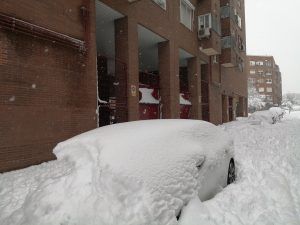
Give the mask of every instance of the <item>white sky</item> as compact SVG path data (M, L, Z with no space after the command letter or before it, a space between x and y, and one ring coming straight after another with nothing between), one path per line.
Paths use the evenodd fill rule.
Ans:
M247 43L247 54L254 55L273 55L277 64L279 65L282 73L283 85L283 93L294 92L300 93L300 0L245 0L246 8L246 21Z

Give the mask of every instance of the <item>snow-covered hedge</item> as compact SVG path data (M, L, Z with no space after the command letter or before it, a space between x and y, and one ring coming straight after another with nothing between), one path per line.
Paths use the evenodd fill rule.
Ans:
M263 111L259 111L255 112L249 116L249 119L252 120L263 122L263 123L274 124L280 121L283 117L285 113L286 112L282 109L278 107L273 107L268 110Z

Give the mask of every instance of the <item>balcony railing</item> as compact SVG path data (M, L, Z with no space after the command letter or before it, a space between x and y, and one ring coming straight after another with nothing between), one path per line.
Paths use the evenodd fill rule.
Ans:
M225 36L227 37L222 37L221 41L221 45L222 49L232 48L236 48L236 41L235 37L231 36Z
M217 34L221 35L221 28L220 19L219 21L216 17L212 16L211 19L212 22L211 27L212 25L211 29L214 30Z
M220 12L221 19L229 18L234 21L238 26L239 24L239 18L237 12L235 12L231 6L224 6L222 7L221 8L221 14Z

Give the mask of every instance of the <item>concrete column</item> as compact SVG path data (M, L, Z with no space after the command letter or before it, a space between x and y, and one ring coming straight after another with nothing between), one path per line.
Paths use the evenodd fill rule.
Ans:
M191 114L191 119L201 119L201 113L202 115L201 108L201 68L200 59L199 61L197 57L192 58L188 59L188 76L189 86L189 90L191 94L192 109Z
M243 97L239 97L239 101L237 111L237 116L240 117L244 117L246 115L246 111L245 98Z
M116 96L122 101L127 102L127 106L124 107L128 109L121 108L118 110L117 115L121 120L121 122L130 121L134 121L139 119L139 79L138 56L138 36L137 23L135 20L125 17L115 21L115 52L116 58L126 63L127 71L127 77L124 76L120 77L120 82L124 82L128 85L121 86L120 84L119 88L125 88L126 91L119 90L120 96ZM120 69L123 70L117 67L116 72Z
M228 96L224 95L222 95L222 123L225 123L229 121L229 113L228 108L229 104L228 100Z
M162 101L161 100L162 106L162 117L165 119L176 118L180 117L179 111L180 113L179 94L179 51L173 42L167 41L165 42L159 43L158 47L159 61L160 90Z

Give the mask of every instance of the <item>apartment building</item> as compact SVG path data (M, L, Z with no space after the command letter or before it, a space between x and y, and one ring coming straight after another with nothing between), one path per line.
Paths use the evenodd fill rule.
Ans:
M40 0L0 1L0 156L0 172L24 167L53 159L52 149L59 142L90 129L115 123L138 120L179 118L186 119L202 119L217 124L233 120L238 116L247 116L247 77L245 67L246 56L245 47L245 16L243 0L80 0Z
M275 106L281 105L282 99L282 79L280 69L276 63L273 56L248 56L248 78L249 86L255 88L260 97L269 107L274 105Z

